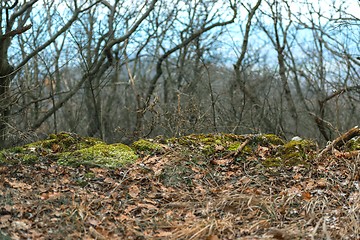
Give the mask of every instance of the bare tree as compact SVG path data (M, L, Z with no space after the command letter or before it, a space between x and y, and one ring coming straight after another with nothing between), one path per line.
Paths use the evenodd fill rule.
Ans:
M249 38L251 30L252 22L256 12L260 6L262 1L258 0L254 6L247 6L249 7L244 6L248 13L247 21L245 27L243 39L238 59L234 65L235 78L241 90L244 94L246 98L248 98L255 109L259 109L262 104L260 100L254 93L251 89L249 89L246 83L244 76L245 69L244 68L244 60L247 54ZM274 129L273 125L266 115L262 115L262 122L264 123L266 131L271 131Z
M307 9L306 14L293 14L299 29L312 33L312 42L305 44L297 40L297 44L302 51L307 57L307 62L302 64L295 60L293 54L290 58L292 63L290 69L295 75L295 84L298 94L300 90L299 78L303 78L307 83L308 87L317 100L314 101L310 99L305 100L303 92L299 95L302 103L306 110L314 121L323 138L327 141L331 139L333 135L356 124L353 114L358 104L356 99L353 93L359 92L359 84L356 80L358 73L357 69L360 62L356 59L357 54L352 53L356 48L360 36L353 33L353 28L358 27L356 17L349 13L349 7L353 6L349 1L349 6L344 2L334 2L330 9L324 10L322 5L318 6L311 2L305 2L303 7ZM339 102L342 102L342 107L339 107ZM312 103L311 107L306 103ZM342 120L338 118L343 115Z
M76 1L73 2L72 14L60 28L50 36L40 45L28 52L26 56L13 66L9 61L8 56L9 58L8 52L14 37L27 31L33 26L27 23L38 0L32 0L21 5L17 0L11 6L7 5L8 1L2 1L1 11L1 15L6 17L1 17L1 27L6 31L2 31L0 37L0 59L1 63L0 76L0 101L1 105L0 120L0 146L3 146L6 135L6 127L8 123L8 117L10 112L11 100L11 95L9 91L9 87L14 74L26 64L35 56L40 52L49 46L60 36L71 27L71 26L78 18L81 13L93 7L98 2L92 3L83 0L81 5Z

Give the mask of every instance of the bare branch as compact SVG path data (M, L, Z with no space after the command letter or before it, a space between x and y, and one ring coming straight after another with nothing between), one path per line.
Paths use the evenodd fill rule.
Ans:
M254 17L256 11L259 7L261 3L262 0L258 0L256 4L251 10L249 14L248 19L246 24L245 33L242 45L241 53L239 58L234 66L234 68L239 69L245 57L246 52L248 44L248 42L250 31L252 18Z
M23 33L30 29L32 26L32 24L28 24L30 25L27 25L23 27L21 27L17 29L5 33L2 38L6 38L13 37L16 35L22 34Z
M41 51L48 47L51 44L61 35L71 27L74 22L78 19L79 14L87 10L92 7L98 3L98 1L93 4L90 5L90 6L83 9L76 9L71 19L59 30L47 41L36 49L31 53L29 54L16 66L15 71L19 69L23 66L36 55Z
M152 95L155 89L157 81L161 76L163 72L162 71L162 65L163 61L173 53L184 47L200 36L204 33L214 28L221 26L225 26L229 24L233 23L237 15L237 10L235 6L231 5L231 9L233 10L233 15L231 19L227 21L223 22L218 22L211 25L203 28L194 33L189 37L171 49L166 52L158 59L156 68L156 72L155 76L151 79L150 84L150 86L147 92L145 99L145 108L149 103Z

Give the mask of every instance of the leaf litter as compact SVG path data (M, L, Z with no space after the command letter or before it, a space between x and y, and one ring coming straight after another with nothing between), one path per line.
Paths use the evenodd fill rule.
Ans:
M112 169L82 165L78 167L64 166L58 164L51 158L30 164L0 164L0 237L6 235L12 239L210 239L289 239L360 239L360 175L359 171L360 157L341 147L325 152L313 148L305 149L300 145L293 151L303 151L299 164L284 164L288 161L278 154L282 148L279 144L254 142L242 139L237 149L229 151L227 147L215 142L212 153L205 142L192 142L187 140L186 144L179 140L173 141L166 146L166 150L150 152L138 152L139 157L135 163ZM269 164L270 160L274 161L282 164ZM252 144L251 150L245 148Z

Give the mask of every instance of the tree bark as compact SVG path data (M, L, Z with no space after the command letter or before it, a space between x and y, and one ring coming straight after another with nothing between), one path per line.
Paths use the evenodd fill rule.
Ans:
M8 61L8 50L10 43L10 38L8 37L0 36L0 149L5 146L6 130L7 125L10 111L10 99L9 88L12 75L14 68Z

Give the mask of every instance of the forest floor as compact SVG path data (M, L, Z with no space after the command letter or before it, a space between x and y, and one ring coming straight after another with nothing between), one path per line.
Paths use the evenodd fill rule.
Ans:
M206 240L229 239L276 239L280 240L303 239L360 239L360 159L357 149L349 149L349 142L354 140L354 135L342 139L323 151L317 147L308 147L302 144L303 140L290 144L293 152L282 159L278 152L286 153L285 144L276 144L270 141L243 141L233 150L213 140L211 147L213 151L209 152L205 142L210 140L196 142L194 137L161 144L162 150L151 151L137 150L138 159L132 163L113 169L82 165L75 167L60 165L50 157L43 156L41 160L28 164L19 163L0 164L0 239L202 239ZM295 157L300 161L291 163L286 161Z

